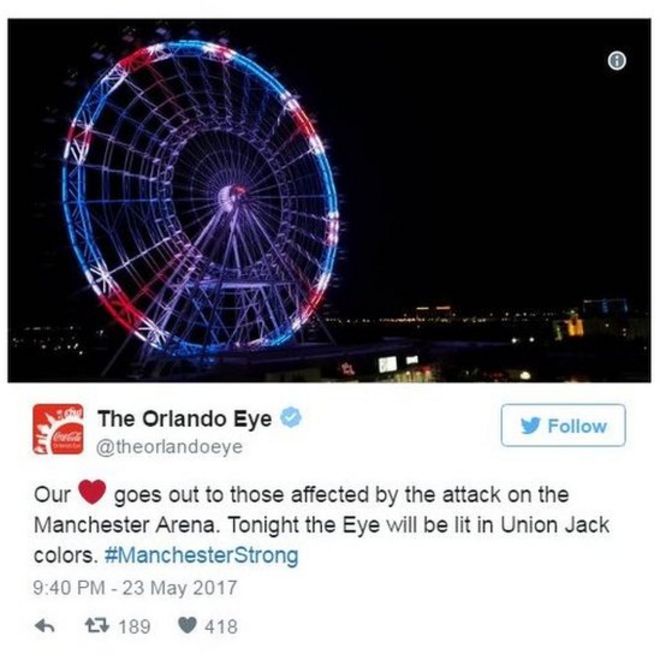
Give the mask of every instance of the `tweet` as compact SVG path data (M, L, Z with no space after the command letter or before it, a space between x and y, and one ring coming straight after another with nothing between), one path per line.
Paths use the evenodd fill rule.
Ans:
M537 15L515 4L496 19L488 8L457 16L415 3L392 14L357 5L257 7L195 10L165 2L157 16L118 4L91 9L73 1L65 6L10 6L6 23L7 231L2 240L6 262L2 399L7 428L1 469L4 656L76 660L147 656L346 658L648 659L658 654L653 593L660 589L656 429L652 310L655 245L651 230L652 9L605 18L572 6Z

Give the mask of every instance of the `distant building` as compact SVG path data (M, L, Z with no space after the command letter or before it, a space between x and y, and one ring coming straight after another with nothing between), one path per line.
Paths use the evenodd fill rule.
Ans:
M604 318L621 317L628 316L629 310L628 302L626 298L602 298L600 299L586 299L583 301L582 308L584 318Z
M431 320L446 319L452 317L452 307L449 305L431 305L427 306L417 306L414 311L415 318L426 321Z
M557 320L553 321L553 333L555 340L560 341L570 338L582 337L585 333L584 321L579 316L577 312L572 311L568 319Z
M649 338L649 322L647 316L631 317L627 299L623 298L585 299L582 304L582 317L575 310L571 311L568 319L553 320L553 334L557 341L580 337L609 337L627 340L644 340Z

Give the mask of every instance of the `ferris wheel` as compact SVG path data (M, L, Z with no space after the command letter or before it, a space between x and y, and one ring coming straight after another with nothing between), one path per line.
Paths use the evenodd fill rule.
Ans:
M126 330L152 348L174 357L210 356L233 350L248 350L282 345L291 339L315 313L329 284L337 251L339 219L336 189L322 140L296 98L270 73L234 50L218 44L185 40L144 47L121 60L93 84L76 111L66 138L62 171L62 202L70 240L85 277L104 307Z

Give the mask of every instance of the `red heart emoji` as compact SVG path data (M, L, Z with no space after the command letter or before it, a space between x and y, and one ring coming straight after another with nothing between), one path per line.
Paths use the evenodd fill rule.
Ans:
M94 504L102 498L106 490L106 485L104 481L100 480L91 481L86 479L80 482L78 488L81 496L90 504Z

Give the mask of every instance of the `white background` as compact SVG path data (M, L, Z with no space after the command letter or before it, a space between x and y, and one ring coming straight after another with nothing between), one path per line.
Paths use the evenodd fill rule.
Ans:
M231 658L286 657L294 659L311 657L526 658L657 658L660 650L657 638L658 559L660 548L657 529L658 492L657 385L142 385L1 385L4 446L0 497L2 502L0 651L5 657L95 658L140 657L146 653L175 658L187 653ZM610 537L378 537L374 539L308 538L272 542L301 548L301 568L227 569L220 574L241 579L241 592L232 603L199 601L34 599L29 590L35 577L99 577L98 568L35 570L29 556L36 543L31 528L36 506L31 495L38 482L74 488L80 478L105 478L109 487L244 483L261 486L346 483L358 487L370 482L397 487L412 483L439 488L462 484L533 486L545 483L571 490L573 512L608 516L614 523ZM305 415L300 428L268 430L247 441L246 455L230 460L100 459L90 451L80 457L37 458L31 451L31 406L40 401L82 402L86 407L88 450L100 436L92 412L100 406L135 411L149 407L227 411L239 406L274 413L295 403ZM499 412L502 402L621 402L628 408L628 444L622 448L505 449L499 442ZM9 16L197 16L370 16L367 2L257 3L136 2L7 2ZM462 3L452 6L421 2L379 3L379 16L516 17L652 16L652 3L573 3ZM121 616L151 617L156 631L145 639L121 638L116 630L101 639L84 633L81 622L89 615L106 615L115 623ZM186 637L175 626L181 615L205 618L235 615L242 623L237 639L210 639L199 630ZM211 570L153 570L153 577L188 578L211 574ZM56 635L40 634L32 625L43 616L57 624ZM143 570L113 568L105 577L150 576ZM1 345L6 346L6 299L0 306ZM3 118L6 114L6 63L0 67ZM85 515L89 510L76 500L61 515ZM103 499L95 513L114 515L110 502ZM3 176L1 210L6 228L6 180ZM65 545L95 546L97 541L81 538ZM3 259L6 264L6 235L0 230ZM6 271L0 268L2 295L6 293ZM6 381L6 353L2 349L2 381ZM3 23L2 58L6 58L6 27ZM0 162L6 163L5 131ZM38 304L40 293L25 291ZM656 46L653 69L659 71Z

